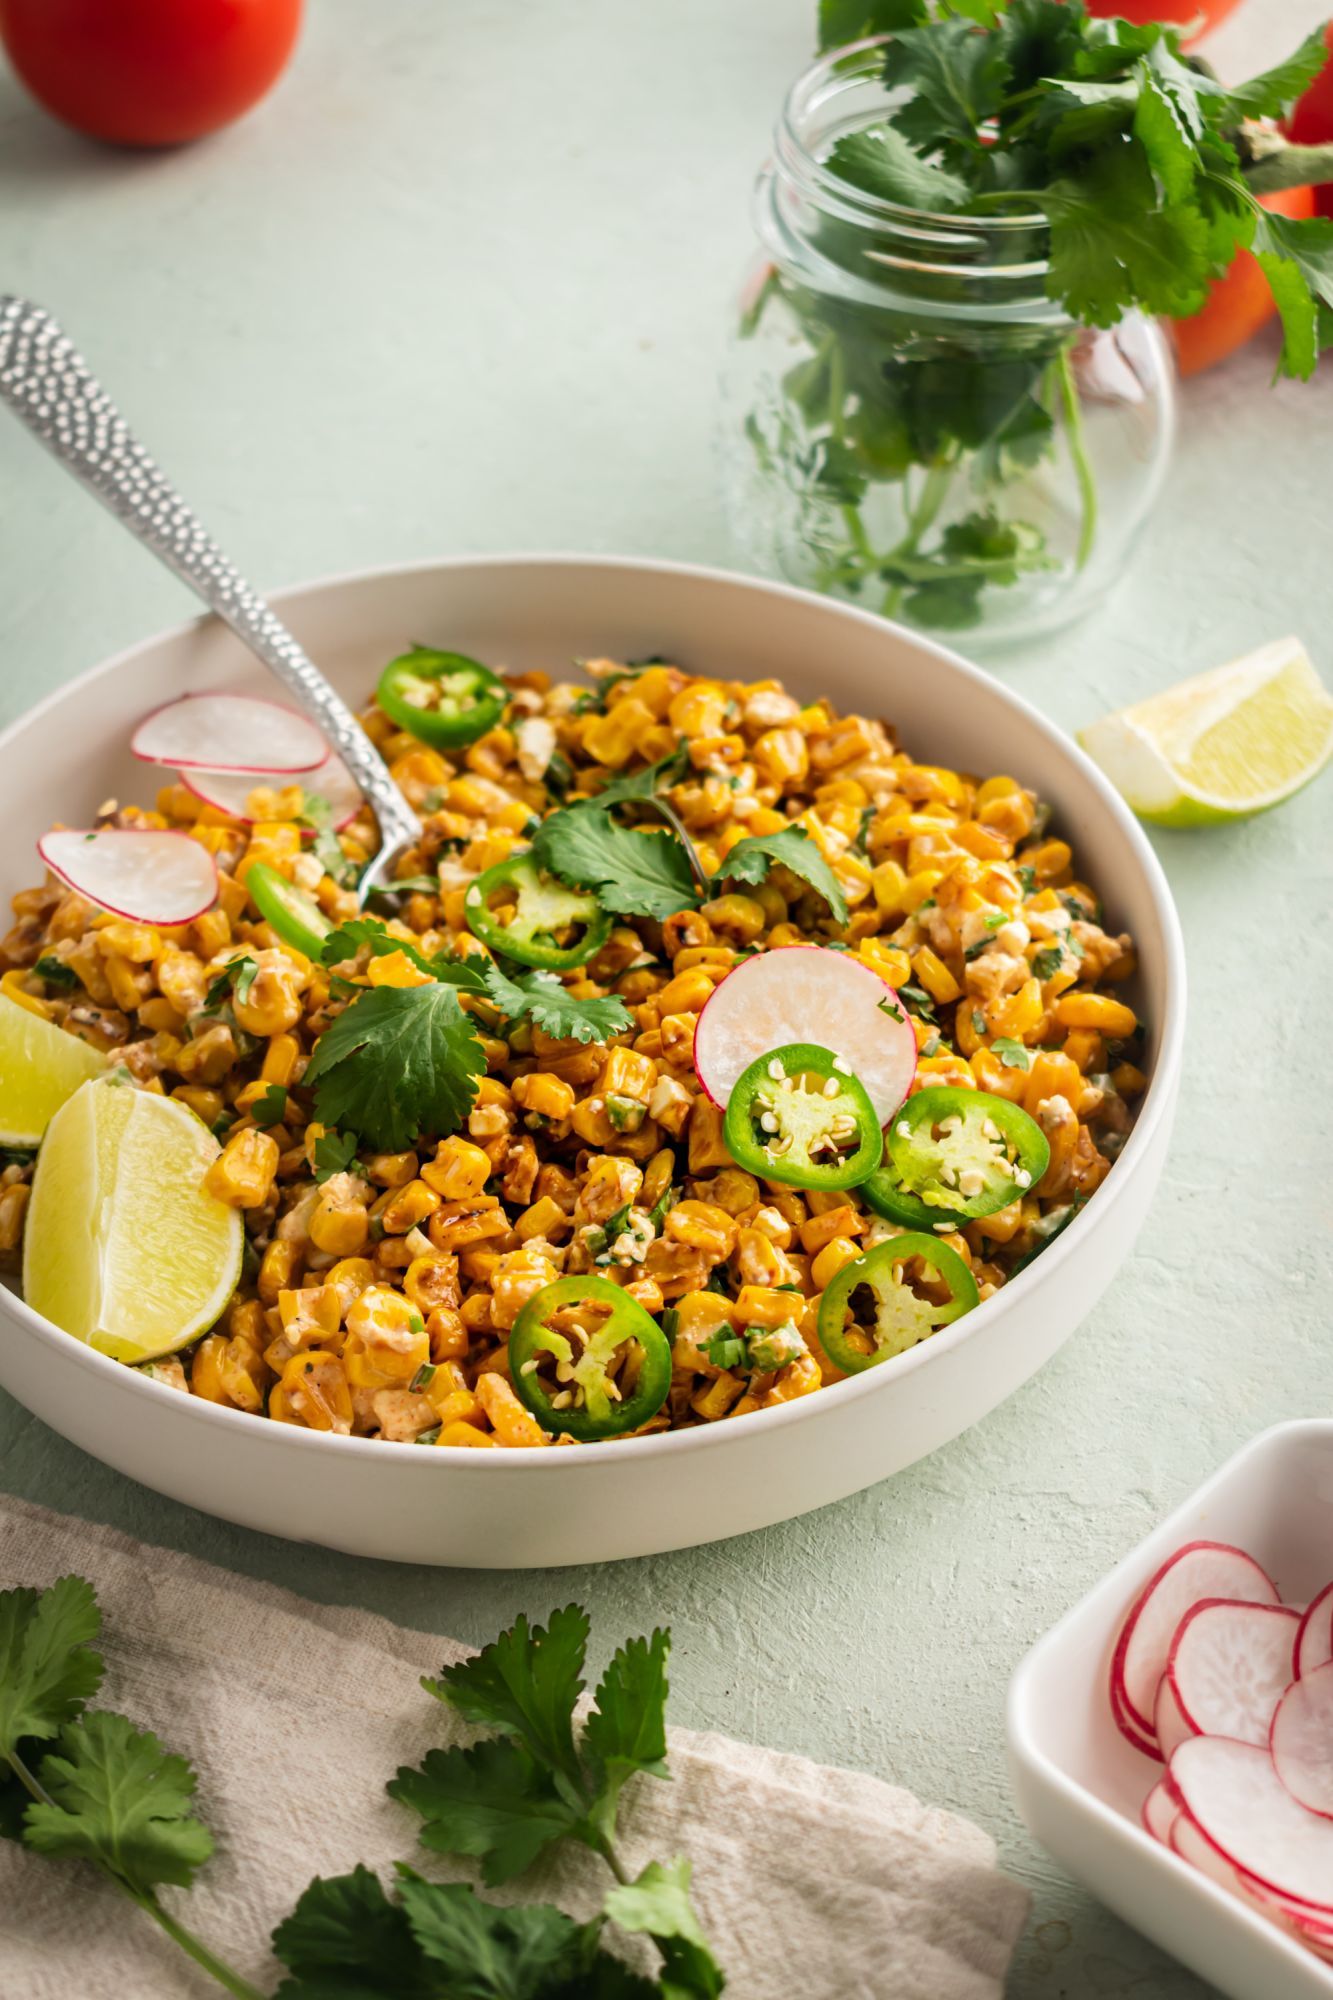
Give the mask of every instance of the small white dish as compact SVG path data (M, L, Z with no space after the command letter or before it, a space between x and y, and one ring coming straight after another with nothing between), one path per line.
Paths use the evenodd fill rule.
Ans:
M339 691L359 702L407 636L421 635L512 667L556 669L581 658L665 655L739 679L777 676L796 692L889 717L917 756L966 769L1009 772L1039 789L1107 905L1109 922L1134 934L1139 962L1134 998L1146 1025L1149 1086L1122 1154L1096 1196L1029 1270L934 1338L851 1381L741 1420L565 1451L418 1449L257 1420L155 1382L70 1339L0 1286L0 1385L80 1448L172 1498L251 1528L373 1557L487 1568L575 1564L646 1555L750 1531L840 1499L924 1457L986 1415L1041 1367L1077 1327L1128 1255L1163 1168L1178 1093L1185 1022L1185 962L1179 923L1158 859L1127 807L1081 750L1012 691L950 652L873 615L780 585L695 568L626 558L471 557L330 580L277 594L272 603ZM0 786L7 838L0 865L3 896L40 878L34 842L57 819L76 824L107 796L143 800L153 789L127 746L141 717L186 691L272 692L263 670L217 619L203 619L136 646L53 695L0 736Z
M1198 1538L1234 1543L1251 1554L1277 1583L1286 1604L1303 1605L1333 1574L1333 1419L1285 1423L1263 1433L1227 1463L1037 1643L1021 1663L1010 1686L1007 1715L1011 1771L1020 1811L1032 1832L1102 1903L1234 2000L1331 2000L1333 1969L1148 1835L1139 1819L1143 1798L1163 1768L1133 1749L1114 1726L1107 1691L1110 1657L1123 1616L1148 1578L1182 1543Z

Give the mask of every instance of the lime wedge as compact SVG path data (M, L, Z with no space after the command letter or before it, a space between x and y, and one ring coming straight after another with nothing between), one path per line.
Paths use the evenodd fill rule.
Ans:
M21 1148L36 1147L52 1117L83 1083L104 1073L108 1059L87 1043L6 996L0 994L0 1144Z
M1106 717L1080 732L1080 742L1139 816L1163 825L1189 826L1248 817L1283 802L1318 774L1333 754L1333 702L1299 641L1290 637L1272 643L1222 667L1183 682L1139 704Z
M203 1190L203 1176L220 1148L202 1121L181 1102L105 1080L85 1083L51 1119L39 1157L26 1221L23 1281L26 1302L60 1328L118 1360L134 1364L173 1351L199 1336L217 1320L238 1282L244 1238L241 1214Z

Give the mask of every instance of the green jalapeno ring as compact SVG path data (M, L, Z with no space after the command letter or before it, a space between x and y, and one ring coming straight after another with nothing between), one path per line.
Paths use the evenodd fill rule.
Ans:
M534 1294L519 1311L508 1339L512 1383L523 1404L546 1432L588 1443L636 1430L655 1416L667 1399L672 1377L672 1347L663 1329L632 1297L610 1280L590 1275L558 1279ZM609 1308L606 1318L590 1333L579 1356L569 1338L546 1323L555 1311L576 1305L603 1305ZM642 1356L638 1380L632 1395L618 1401L610 1392L609 1362L625 1341L637 1342ZM539 1377L537 1363L544 1352L571 1369L568 1386L583 1395L583 1403L557 1407Z
M724 1118L723 1139L737 1165L769 1182L835 1192L858 1185L880 1162L884 1142L879 1120L867 1092L842 1058L817 1044L796 1043L769 1050L743 1072L730 1093ZM827 1164L813 1156L812 1148L831 1143L835 1149ZM823 1090L813 1093L802 1086L807 1075L823 1080ZM854 1150L842 1154L836 1150L856 1139Z
M491 949L523 965L558 970L582 966L608 941L613 921L590 891L575 890L541 873L526 850L508 857L483 873L468 888L463 902L468 929ZM488 909L488 896L503 889L514 890L516 906L513 920L505 926ZM557 943L555 932L582 924L582 936L567 948Z
M943 1219L965 1222L991 1215L1035 1188L1049 1165L1049 1143L1034 1119L1015 1102L990 1093L955 1086L931 1086L909 1097L892 1119L887 1135L885 1165L868 1179L861 1191L870 1207L889 1219L908 1226L929 1229ZM937 1136L935 1128L955 1119L959 1122Z
M488 667L464 655L416 646L389 663L381 674L376 696L379 707L400 728L435 747L451 747L471 743L496 725L503 717L511 692Z
M827 1355L844 1373L857 1374L910 1349L979 1304L979 1291L970 1269L954 1249L924 1232L906 1232L876 1246L838 1272L823 1293L818 1312L818 1338ZM865 1284L876 1297L875 1352L864 1354L849 1344L846 1314L854 1291ZM947 1286L951 1295L947 1303L937 1304L915 1295L894 1268L913 1256L922 1259Z

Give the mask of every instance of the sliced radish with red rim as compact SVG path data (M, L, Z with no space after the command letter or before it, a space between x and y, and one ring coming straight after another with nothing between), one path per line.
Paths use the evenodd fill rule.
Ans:
M1239 1894L1252 1901L1257 1900L1247 1889L1239 1872L1205 1837L1186 1812L1178 1808L1168 1836L1168 1843L1174 1852L1218 1886L1232 1893Z
M1270 1743L1273 1765L1282 1784L1307 1811L1333 1820L1333 1661L1302 1676L1284 1692L1272 1718Z
M1280 1605L1205 1598L1185 1613L1172 1643L1167 1676L1187 1732L1232 1738L1254 1745L1266 1746L1275 1709L1290 1680L1291 1650L1300 1615Z
M1134 1749L1157 1762L1164 1761L1154 1733L1145 1730L1129 1716L1117 1689L1112 1684L1111 1695L1112 1714L1117 1728Z
M329 806L333 830L340 831L354 819L364 804L364 798L342 759L333 754L313 771L290 775L180 768L180 775L188 790L208 805L245 824L253 824L256 816L249 808L250 796L257 789L299 784L307 798L320 798Z
M1162 1757L1168 1762L1175 1749L1191 1735L1197 1733L1182 1713L1167 1673L1160 1680L1154 1710L1154 1730Z
M159 926L175 926L191 921L212 907L219 891L215 861L202 844L183 831L110 828L95 831L61 830L49 833L38 842L38 851L48 868L83 898L132 921Z
M1145 1829L1162 1844L1169 1844L1172 1827L1179 1816L1180 1811L1165 1780L1160 1780L1147 1795L1142 1808L1142 1818Z
M813 1038L846 1061L865 1089L882 1124L886 1124L908 1094L916 1069L916 1038L906 1011L893 989L861 961L845 953L814 946L785 946L742 961L717 986L698 1017L694 1041L695 1070L705 1094L723 1108L743 1071L769 1050Z
M1196 1736L1177 1748L1169 1772L1185 1811L1220 1855L1271 1893L1309 1907L1310 1916L1322 1921L1333 1916L1333 1821L1318 1816L1299 1803L1279 1779L1267 1747L1214 1736Z
M322 734L309 719L297 711L266 699L226 694L184 696L149 715L134 732L130 749L142 760L177 768L287 776L310 772L324 765L331 752Z
M1333 1660L1333 1582L1329 1582L1314 1599L1303 1614L1293 1653L1293 1678L1299 1678L1314 1671Z
M1202 1598L1278 1603L1279 1591L1262 1569L1243 1550L1220 1543L1197 1541L1180 1548L1151 1578L1125 1620L1111 1665L1112 1682L1130 1719L1149 1735L1157 1687L1166 1666L1171 1643L1182 1618Z

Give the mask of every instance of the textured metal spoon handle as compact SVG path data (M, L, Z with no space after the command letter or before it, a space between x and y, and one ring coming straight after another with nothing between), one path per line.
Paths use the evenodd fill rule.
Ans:
M317 724L349 768L378 817L384 845L362 884L363 892L398 851L419 837L419 823L360 723L272 611L245 582L140 444L67 336L47 311L21 298L0 296L0 397L24 424L136 537L217 613L282 683Z

